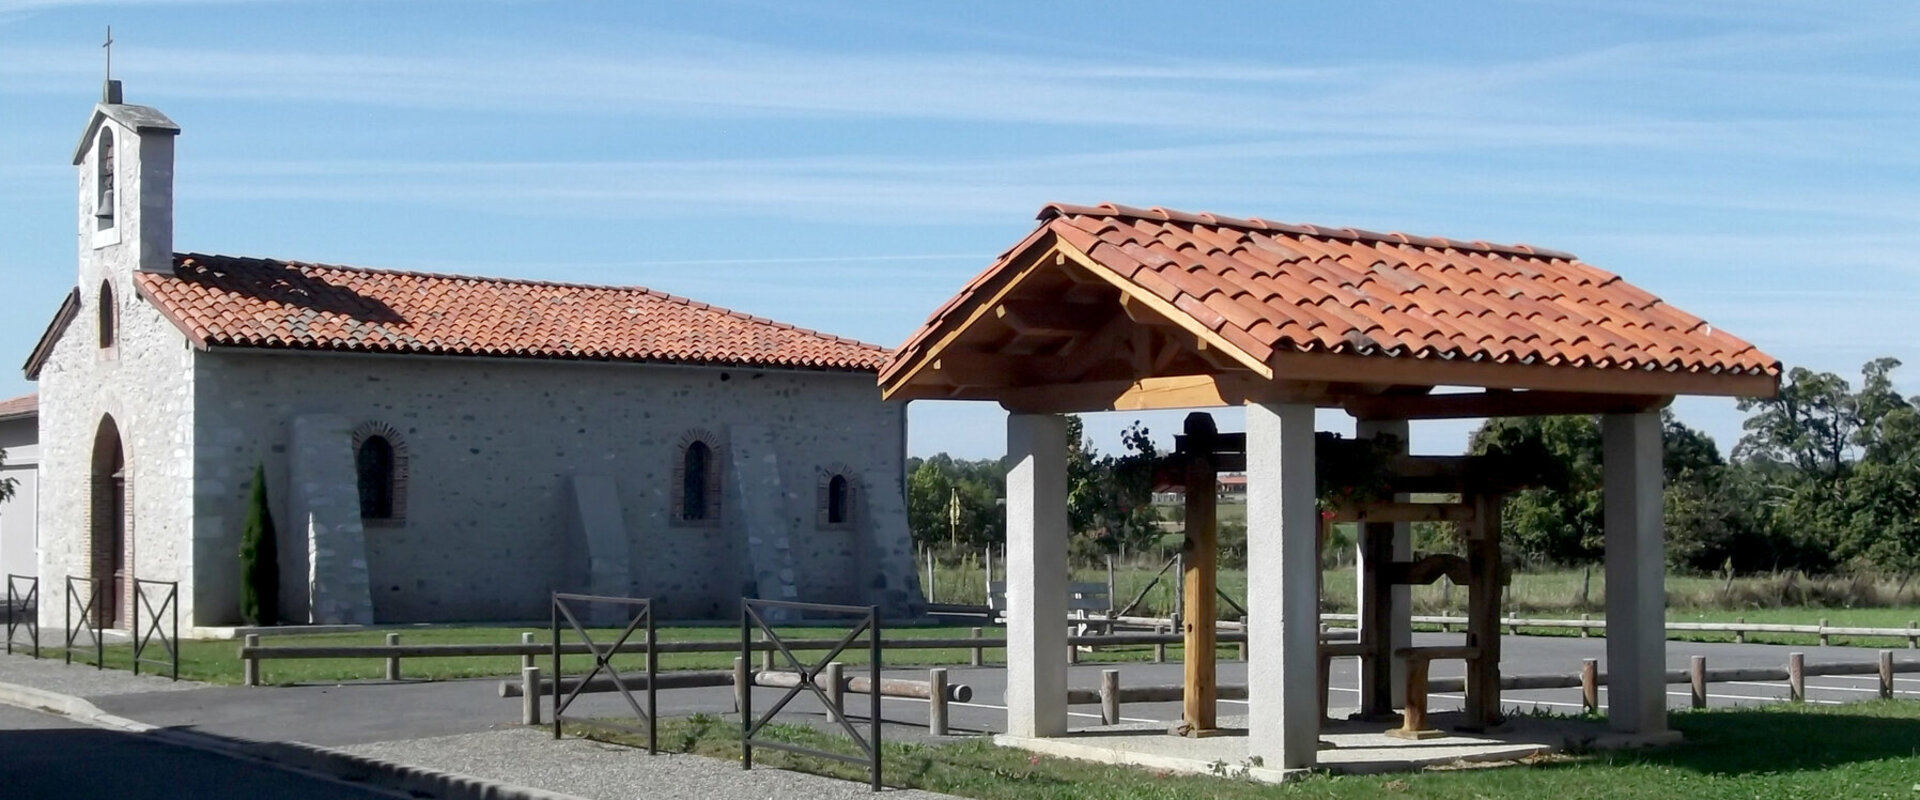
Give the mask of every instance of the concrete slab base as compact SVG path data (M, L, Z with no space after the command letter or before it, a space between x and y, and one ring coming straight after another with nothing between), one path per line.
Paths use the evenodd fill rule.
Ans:
M1318 752L1319 770L1345 774L1366 774L1415 770L1460 764L1509 762L1568 750L1587 751L1678 744L1681 735L1670 730L1650 737L1611 732L1603 722L1552 718L1514 717L1496 731L1478 734L1452 733L1450 724L1458 714L1433 714L1429 719L1444 732L1439 737L1416 740L1391 737L1381 722L1329 721L1321 730L1322 749ZM996 744L1054 756L1163 771L1243 777L1277 783L1303 776L1315 770L1281 770L1252 763L1248 757L1245 718L1221 718L1219 736L1197 739L1168 735L1162 726L1127 724L1082 729L1054 738L995 737Z

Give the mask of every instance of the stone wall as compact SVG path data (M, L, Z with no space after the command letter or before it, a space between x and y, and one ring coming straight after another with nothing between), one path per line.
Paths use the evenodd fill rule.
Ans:
M737 487L722 485L719 524L706 527L670 525L676 461L687 434L700 430L718 441L714 467L730 478L727 432L743 425L766 431L778 469L778 497L765 499L787 526L800 600L869 602L865 587L915 585L910 573L879 581L861 573L863 564L912 564L904 519L861 520L858 530L817 530L818 470L831 463L859 465L862 475L897 476L864 492L903 492L903 405L880 402L871 375L798 371L369 355L217 351L200 355L196 379L200 480L194 500L199 527L224 538L244 509L246 480L256 459L265 463L276 514L287 511L290 420L305 414L338 414L353 426L375 421L392 427L409 454L404 522L366 525L365 544L375 617L381 621L545 619L548 590L587 590L587 552L569 531L579 526L574 477L610 476L631 548L628 592L656 597L662 618L732 618L752 577ZM910 597L892 596L891 615L919 613L917 588ZM283 523L281 553L304 548ZM859 551L858 543L878 540L891 558Z

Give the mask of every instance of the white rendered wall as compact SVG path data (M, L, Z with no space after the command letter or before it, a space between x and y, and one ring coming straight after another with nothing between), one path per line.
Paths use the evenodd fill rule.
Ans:
M0 503L0 574L34 575L37 570L37 510L39 446L36 417L0 421L0 453L4 453L4 459L0 459L0 480L12 480L15 484L12 499ZM4 596L4 585L0 585L0 596Z

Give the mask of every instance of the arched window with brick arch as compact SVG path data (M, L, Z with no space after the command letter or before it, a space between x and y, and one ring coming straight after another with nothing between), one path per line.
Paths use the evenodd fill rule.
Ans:
M834 464L822 468L819 473L817 485L817 510L816 528L830 530L851 529L854 523L857 494L857 486L852 469L844 464Z
M673 500L671 523L691 527L717 526L720 515L720 480L719 446L714 436L708 432L695 430L682 437L675 460L671 493Z
M409 457L405 442L398 430L384 423L368 422L356 429L353 436L354 457L362 522L379 525L396 525L404 522L409 474Z

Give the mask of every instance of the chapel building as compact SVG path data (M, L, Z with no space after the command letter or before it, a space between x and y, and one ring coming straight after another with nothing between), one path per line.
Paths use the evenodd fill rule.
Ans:
M123 103L118 81L109 83L72 156L78 173L78 278L24 368L39 387L38 556L42 625L60 626L65 578L99 588L93 621L104 628L130 625L135 580L179 581L182 626L224 626L240 623L240 540L256 469L263 470L277 529L283 622L348 623L546 619L551 590L654 598L660 619L737 618L741 596L878 606L889 617L923 612L904 507L905 403L881 401L874 383L886 349L649 290L411 272L174 251L173 173L178 126L156 109Z

